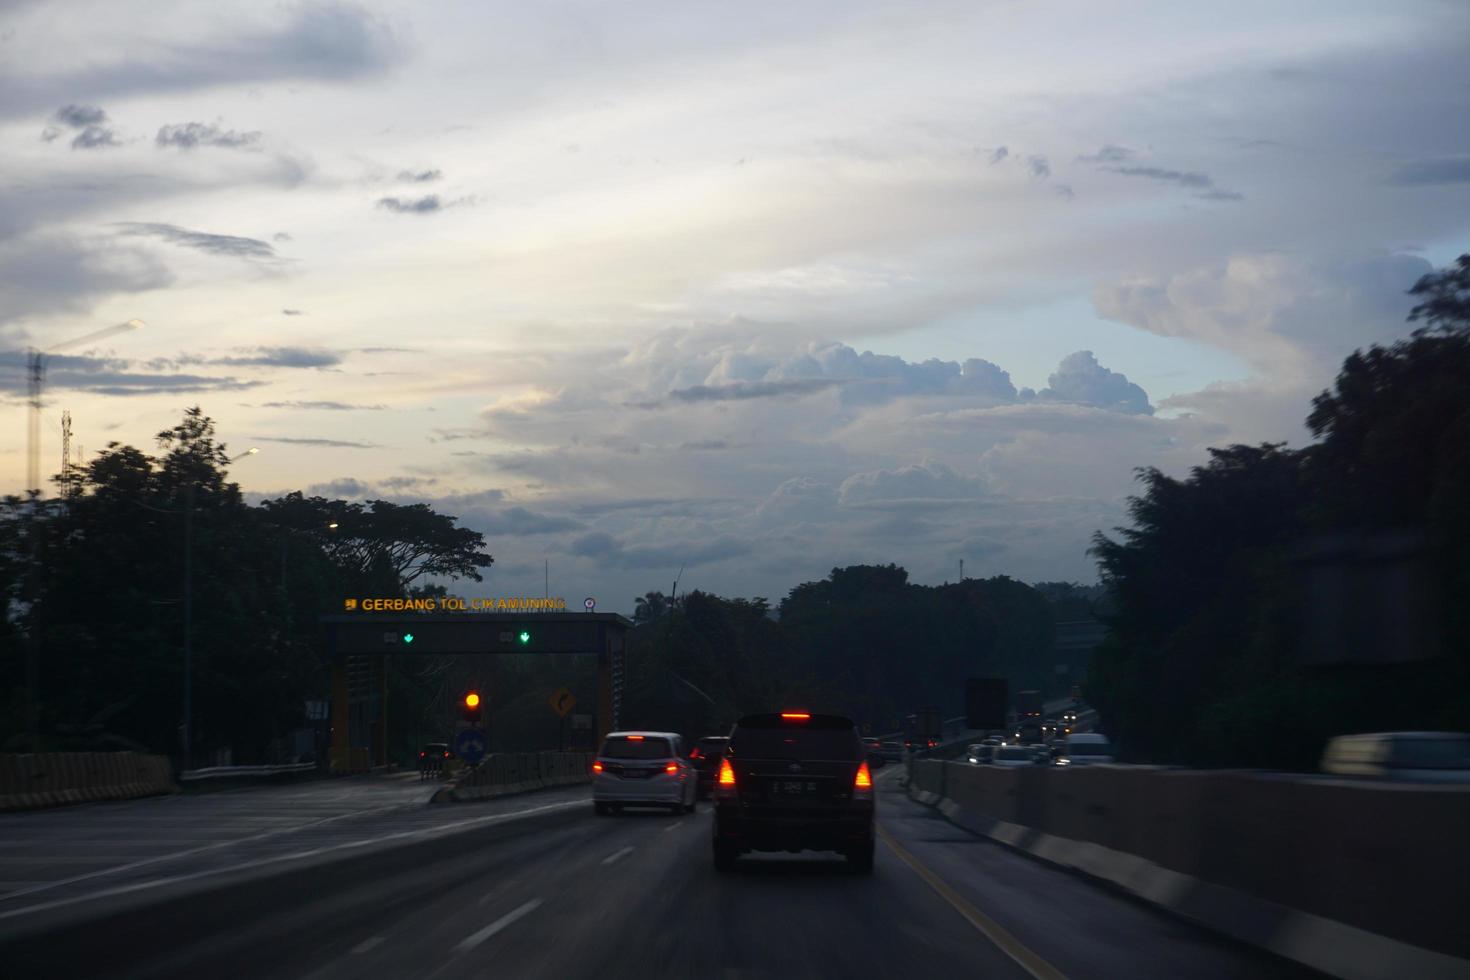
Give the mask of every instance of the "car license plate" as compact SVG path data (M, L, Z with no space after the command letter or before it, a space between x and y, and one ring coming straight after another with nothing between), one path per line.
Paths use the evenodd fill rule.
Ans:
M646 778L649 774L649 770L637 769L625 769L622 774L624 778Z
M784 798L798 798L815 796L817 792L817 783L812 781L786 780L777 780L773 787L774 791L773 795Z

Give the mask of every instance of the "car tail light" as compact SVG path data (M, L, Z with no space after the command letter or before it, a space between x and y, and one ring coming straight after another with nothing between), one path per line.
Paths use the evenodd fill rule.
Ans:
M696 748L690 752L689 758L692 760L699 759L701 756L700 751Z
M863 761L858 768L854 782L854 791L853 795L855 799L872 799L873 787L870 770L867 763Z
M450 753L446 750L443 754L444 759L445 758L449 758L450 757Z
M678 764L672 762L665 765L665 772L669 774L673 774L678 772L679 768Z
M424 751L420 751L419 756L421 758L425 757L426 753Z
M644 741L644 736L640 735L630 735L625 737L629 741Z
M736 776L733 766L727 757L721 760L714 790L715 798L728 800L735 798L737 787Z
M782 712L780 717L784 720L793 721L807 721L811 717L809 713L799 712Z
M603 764L595 760L592 764L592 771L595 773L599 773L603 771Z

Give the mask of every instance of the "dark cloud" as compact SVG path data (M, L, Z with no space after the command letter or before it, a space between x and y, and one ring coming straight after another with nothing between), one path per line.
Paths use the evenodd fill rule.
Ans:
M442 171L438 169L429 169L421 171L404 170L399 172L397 176L398 180L406 182L420 183L436 181L443 176Z
M138 93L183 91L284 79L354 79L379 74L401 59L407 48L386 24L358 5L330 0L310 0L290 6L265 30L203 38L189 45L161 43L125 61L83 62L80 69L39 75L0 65L0 117L29 113L71 94L120 98Z
M988 157L989 163L993 165L999 163L1007 158L1009 154L1009 149L1005 146L999 146L992 150Z
M679 449L689 451L706 451L725 450L733 447L727 440L719 439L717 440L705 440L680 443Z
M572 541L571 550L574 555L592 559L610 567L631 569L685 567L691 568L749 554L754 545L729 535L709 540L637 546L629 546L606 532L591 532Z
M40 137L43 142L51 142L58 138L62 135L62 130L53 126L48 126L43 129Z
M354 478L345 477L331 481L312 485L308 487L308 494L313 495L340 498L365 497L371 495L374 491L370 485Z
M476 529L496 536L520 536L570 531L582 529L585 525L580 521L569 517L538 513L518 506L486 514L478 514L466 520L472 520Z
M1027 158L1027 166L1030 173L1035 177L1041 179L1048 178L1051 174L1051 170L1049 162L1045 156L1039 155L1032 155Z
M1150 166L1120 166L1103 168L1109 171L1126 176L1146 178L1192 188L1209 188L1213 186L1213 181L1207 174L1174 170Z
M839 379L798 379L785 381L740 382L718 385L699 385L671 391L668 398L675 401L690 402L741 401L760 398L785 397L799 397L812 394L842 384Z
M1053 191L1059 195L1069 199L1075 198L1075 193L1069 185L1061 184L1054 184Z
M961 475L942 463L927 461L921 464L905 466L892 470L878 470L855 474L844 481L838 489L838 499L843 506L855 506L924 503L936 501L971 501L984 495L984 486L981 481Z
M1244 195L1238 192L1217 188L1213 188L1194 196L1206 200L1231 201L1239 201L1244 199Z
M277 232L272 236L272 240L278 242L289 242L294 240L292 235L286 232Z
M234 366L261 366L295 368L322 368L335 366L343 361L341 353L328 350L290 346L284 347L264 347L254 348L252 353L235 355L207 360L202 362Z
M285 308L281 310L282 315L295 317L305 315L303 310L289 308Z
M254 441L328 448L378 448L378 444L320 438L251 436Z
M1409 162L1399 167L1388 179L1388 183L1399 186L1430 186L1463 183L1470 183L1470 157L1455 157Z
M431 194L415 200L396 197L385 197L378 200L377 206L397 213L432 213L442 209L443 205L438 195Z
M274 247L266 242L251 238L194 231L163 223L129 223L120 224L126 235L150 237L211 254L257 259L270 259L276 256Z
M1039 399L1091 406L1128 414L1154 414L1145 390L1119 373L1101 366L1091 351L1078 351L1062 359L1056 372L1049 376L1049 386L1036 394Z
M46 380L49 388L116 396L129 396L165 393L176 394L244 390L258 386L264 382L239 380L233 377L215 377L183 373L147 372L137 370L131 362L125 359L79 355L53 355L46 358ZM25 389L26 353L18 350L0 351L0 390L19 392Z
M54 116L55 120L75 129L83 129L87 127L99 125L107 121L107 113L98 106L69 104L58 109Z
M103 249L65 235L41 234L5 240L0 236L0 324L26 317L65 313L85 313L100 299L109 295L140 293L169 286L175 278L149 249L116 244ZM4 208L0 205L0 224L4 221Z
M92 149L122 145L111 128L98 126L87 126L73 138L71 145L72 149Z
M232 130L222 130L216 125L197 122L178 123L161 126L155 137L155 144L161 147L171 146L186 149L207 146L234 149L246 149L256 146L264 135L258 131L243 132Z
M356 404L334 401L274 401L260 404L262 408L288 409L293 410L370 411L385 410L388 406L384 404Z
M1076 158L1079 162L1096 163L1120 163L1132 159L1134 155L1132 151L1127 148L1112 144L1105 144L1095 154L1080 155Z

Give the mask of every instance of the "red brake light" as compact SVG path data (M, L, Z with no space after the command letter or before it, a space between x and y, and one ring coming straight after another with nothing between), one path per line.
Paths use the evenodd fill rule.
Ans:
M446 751L443 754L444 758L449 758L450 756L450 752Z
M867 762L862 762L857 772L854 785L856 789L872 789L872 783L870 771Z
M420 759L424 757L426 753L424 751L420 751L419 755Z
M694 748L690 753L689 757L691 760L700 758L701 756L698 748Z
M722 759L717 781L720 786L734 787L736 783L735 773L729 759Z
M810 714L801 712L782 712L781 717L783 720L806 721L810 719Z
M625 737L629 741L640 741L644 740L644 736L638 735L629 735Z
M603 772L603 765L597 761L593 761L592 768L593 772Z
M671 774L677 773L679 769L678 763L671 762L666 765L665 772Z

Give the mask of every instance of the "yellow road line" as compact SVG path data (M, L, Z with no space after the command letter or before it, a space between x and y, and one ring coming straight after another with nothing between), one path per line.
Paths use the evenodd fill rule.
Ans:
M897 842L880 824L877 828L877 834L888 847L976 929L1036 980L1066 980L1065 975L1022 944L1006 930L974 906Z

